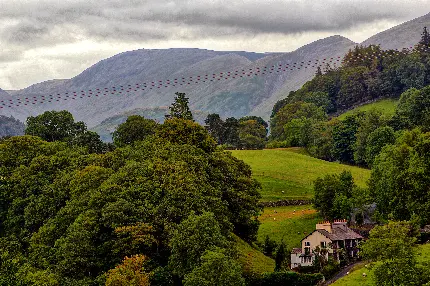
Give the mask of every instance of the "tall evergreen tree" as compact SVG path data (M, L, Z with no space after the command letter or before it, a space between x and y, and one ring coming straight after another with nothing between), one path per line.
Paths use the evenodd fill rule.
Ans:
M419 43L419 45L424 46L420 48L428 48L430 45L430 36L429 32L428 32L426 27L424 27L421 35L421 39Z
M193 116L188 105L189 103L189 98L185 97L185 93L181 93L177 92L174 94L176 95L174 103L169 107L170 113L170 114L165 116L166 118L167 119L176 118L188 120L193 120Z

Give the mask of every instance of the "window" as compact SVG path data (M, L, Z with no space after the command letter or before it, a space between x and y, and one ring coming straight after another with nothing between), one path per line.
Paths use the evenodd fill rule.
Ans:
M305 247L305 254L308 255L310 254L310 247Z
M310 246L310 242L306 241L308 242L305 242L305 246Z
M321 244L321 248L326 248L327 245L325 241L321 241L320 246Z

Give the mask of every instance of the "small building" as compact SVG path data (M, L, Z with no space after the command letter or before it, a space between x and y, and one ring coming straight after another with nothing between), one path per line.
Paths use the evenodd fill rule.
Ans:
M360 234L358 234L349 228L346 220L337 220L332 223L328 221L316 224L316 230L311 233L301 240L302 248L294 248L291 253L291 270L299 266L311 266L316 257L314 252L317 246L321 249L326 249L327 251L326 258L331 257L340 262L339 250L343 249L349 257L355 258L358 257L358 249L357 247L359 243L363 238Z

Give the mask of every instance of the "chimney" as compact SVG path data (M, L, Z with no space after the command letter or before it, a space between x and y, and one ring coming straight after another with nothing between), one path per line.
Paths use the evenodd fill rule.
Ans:
M321 222L317 224L316 225L316 229L319 230L319 229L321 230L325 230L329 232L330 233L332 233L332 227L330 222L328 221L323 221L325 222Z
M333 222L333 226L331 227L336 228L337 228L341 229L345 231L347 230L347 220L343 219L345 220L336 220Z

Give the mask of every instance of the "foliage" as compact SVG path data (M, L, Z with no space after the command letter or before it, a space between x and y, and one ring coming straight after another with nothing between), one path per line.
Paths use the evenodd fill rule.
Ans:
M417 129L410 131L404 131L397 139L394 145L388 145L383 148L381 153L374 160L371 177L369 183L369 187L372 196L377 204L379 213L385 218L391 217L397 220L410 220L414 214L420 218L420 224L423 225L430 223L430 199L427 187L429 183L430 162L429 158L430 142L430 134L421 132Z
M37 136L49 142L60 141L69 143L71 145L83 147L87 148L88 152L93 153L103 153L110 149L108 145L103 143L100 139L100 137L96 132L88 131L84 122L75 122L73 116L70 112L65 110L61 111L47 111L42 114L35 117L31 116L27 118L27 126L24 133L27 135Z
M225 122L222 120L218 114L209 114L205 121L206 125L205 127L220 145L221 144L230 149L234 148L251 149L262 149L265 145L268 129L267 131L268 124L260 117L252 116L248 116L241 118L238 120L234 118L227 118Z
M283 241L281 241L281 242L277 248L276 250L275 259L275 263L276 263L275 267L275 271L278 271L283 270L286 268L288 268L288 261L285 260L287 260L290 253L286 248L285 242Z
M85 132L87 128L83 122L75 122L73 117L71 113L65 110L57 112L58 111L47 111L44 113L35 117L31 116L27 118L27 126L25 130L25 134L28 135L38 136L45 140L49 142L58 141L68 141L72 139L76 136Z
M415 255L414 245L417 239L416 238L418 231L413 224L406 222L396 222L390 221L387 225L377 226L371 230L369 239L361 245L362 254L365 258L379 261L374 270L375 281L377 285L422 285L429 281L428 270L426 271L417 265Z
M338 160L345 163L354 163L354 146L356 142L357 137L356 136L359 126L359 121L362 114L357 114L352 116L349 116L344 120L336 122L333 128L332 134L333 142L333 155L334 159Z
M276 241L270 239L268 235L266 235L266 237L264 241L263 248L263 253L267 256L273 257L273 253L275 249L276 249L278 245Z
M265 144L265 140L267 135L267 130L261 122L260 124L257 120L251 119L245 120L239 119L239 134L240 144L242 148L249 149L263 149Z
M101 154L89 154L87 149L60 142L47 142L35 136L13 137L0 142L0 248L1 262L0 278L4 281L28 281L36 285L48 280L53 285L93 285L104 281L104 275L127 257L138 254L147 257L151 262L146 272L154 272L154 281L167 281L174 270L167 268L176 231L191 214L214 213L209 226L212 231L215 219L224 238L228 240L230 231L249 241L255 239L258 228L257 218L262 208L258 205L260 185L251 178L251 168L225 151L215 149L215 143L203 128L190 121L172 119L165 122L166 126L155 136L149 136L145 140ZM195 235L206 233L197 228ZM9 243L4 246L1 241Z
M224 135L225 131L224 122L220 117L219 114L209 114L205 120L205 127L208 131L214 138L217 142L219 144L224 144L224 139L225 141Z
M313 202L315 207L325 219L332 221L336 219L342 219L349 218L353 205L353 194L357 194L354 191L357 187L350 172L343 171L340 175L328 175L322 178L318 178L314 183L314 188L315 196Z
M284 130L284 126L288 123L295 119L311 119L316 121L325 120L326 116L324 110L312 103L303 102L299 101L299 102L290 103L282 107L270 121L271 131L271 135L272 139L285 140Z
M175 94L176 96L171 106L169 107L170 113L169 115L166 115L166 119L178 118L179 119L189 120L193 121L193 116L190 109L188 105L189 103L189 98L185 97L185 93L181 93L177 92Z
M146 260L146 257L142 255L134 255L130 257L125 257L122 263L115 268L108 271L107 276L106 282L106 286L150 286L149 278L149 274L144 272L144 264Z
M169 265L178 276L182 277L189 273L201 263L200 257L204 254L205 251L212 250L216 248L223 248L227 247L228 243L213 213L207 212L199 216L192 214L185 220L182 221L178 226L171 239L171 254L169 260Z
M216 147L216 143L214 140L204 128L197 123L190 120L184 120L177 118L173 118L167 120L161 125L156 130L156 136L171 143L184 145L185 144L193 145L207 152L213 152Z
M375 130L368 135L367 141L367 145L365 149L365 160L368 165L372 166L375 158L381 151L384 146L388 144L393 144L395 141L395 134L393 128L388 126L380 127Z
M430 131L430 87L428 86L421 90L413 89L408 90L401 95L399 103L397 107L395 117L396 125L401 128L410 128L422 126L425 130Z
M354 163L365 166L369 164L367 155L366 151L368 147L371 147L374 142L370 143L369 140L370 133L374 132L376 129L386 125L387 121L380 110L372 109L358 117L359 122L359 126L355 135L356 136L356 140L353 146L354 154ZM378 154L383 145L379 148L374 148L369 156L373 156L370 163L373 162L373 158ZM373 141L377 138L373 137ZM378 146L384 143L381 142ZM355 113L358 115L359 113Z
M301 286L318 285L323 279L323 275L318 273L319 274L300 274L295 272L281 271L277 271L279 272L266 273L259 275L255 275L248 277L247 281L247 285L254 286L275 286L282 285Z
M192 272L186 275L184 281L184 286L198 286L202 285L207 286L215 286L219 285L234 286L245 286L245 281L242 275L242 270L239 264L233 259L218 249L206 251L201 258L201 263L198 267L194 268Z
M134 143L136 141L140 141L144 140L148 136L154 134L157 124L154 120L146 119L142 116L136 115L132 115L127 118L126 122L119 125L113 133L113 141L116 146L123 146Z

